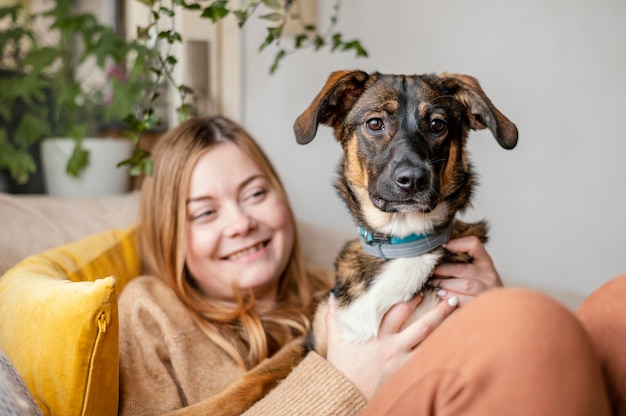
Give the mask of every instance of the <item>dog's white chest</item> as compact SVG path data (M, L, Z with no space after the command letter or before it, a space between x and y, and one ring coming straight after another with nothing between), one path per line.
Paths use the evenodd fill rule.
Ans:
M441 256L441 251L436 251L415 257L394 259L387 262L382 271L375 279L372 284L364 294L356 299L345 308L338 311L338 319L341 325L343 338L350 341L365 341L377 335L382 318L389 308L395 304L411 299L423 286L426 281L431 275L433 270Z

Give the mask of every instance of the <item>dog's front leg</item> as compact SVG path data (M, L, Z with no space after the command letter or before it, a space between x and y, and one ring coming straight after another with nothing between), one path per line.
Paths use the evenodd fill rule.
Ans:
M285 346L275 355L244 374L220 392L203 401L168 414L169 415L176 415L180 414L197 416L239 416L259 400L275 388L279 381L285 378L304 357L305 346L303 338L298 338Z

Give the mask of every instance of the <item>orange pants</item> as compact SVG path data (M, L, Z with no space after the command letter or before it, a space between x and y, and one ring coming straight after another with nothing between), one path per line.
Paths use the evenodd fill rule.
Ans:
M626 416L626 274L610 281L594 292L586 299L576 313L585 328L598 355L608 388L614 415Z
M626 409L619 398L626 401L626 274L605 284L590 296L575 314L547 296L526 289L502 288L489 291L454 313L416 349L409 361L393 376L364 409L360 416L383 415L488 415L579 416L626 415Z

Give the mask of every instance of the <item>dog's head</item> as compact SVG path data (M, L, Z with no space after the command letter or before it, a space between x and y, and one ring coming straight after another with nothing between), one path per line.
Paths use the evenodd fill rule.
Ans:
M296 120L294 130L298 143L305 144L314 139L319 124L330 126L345 152L337 186L358 224L380 233L399 235L412 233L419 229L426 231L446 224L457 211L465 209L469 205L474 179L471 167L464 150L469 130L489 129L502 147L509 150L516 146L518 134L517 127L494 106L473 77L455 74L425 75L395 75L354 71L339 71L331 74L323 88L304 112Z

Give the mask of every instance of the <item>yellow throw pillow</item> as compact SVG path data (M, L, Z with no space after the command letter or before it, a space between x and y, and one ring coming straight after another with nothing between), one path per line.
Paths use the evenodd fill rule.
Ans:
M106 231L25 259L0 278L0 348L14 364L44 415L117 415L119 387L117 296L128 281L140 274L140 259L136 226L127 229Z

